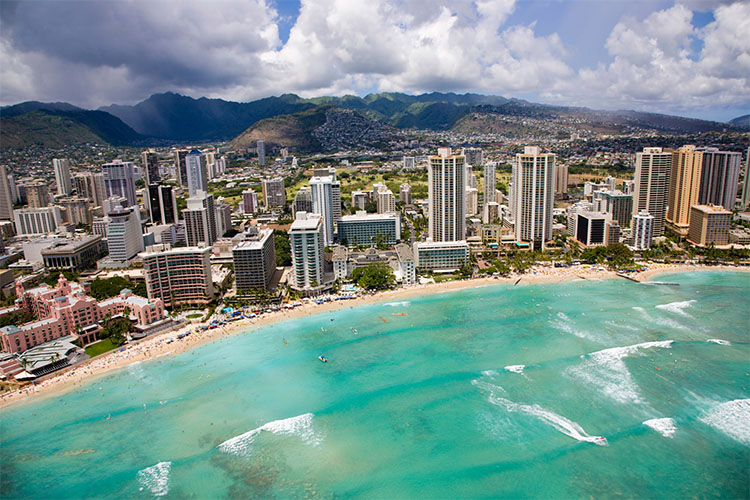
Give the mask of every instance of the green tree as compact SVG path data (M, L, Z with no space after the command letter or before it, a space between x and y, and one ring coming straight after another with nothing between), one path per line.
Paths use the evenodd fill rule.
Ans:
M395 277L391 268L386 263L378 262L354 270L351 277L353 281L357 283L360 287L370 290L380 290L392 287L395 283Z
M290 240L288 235L285 231L279 230L274 230L274 242L276 258L276 266L285 267L292 265Z

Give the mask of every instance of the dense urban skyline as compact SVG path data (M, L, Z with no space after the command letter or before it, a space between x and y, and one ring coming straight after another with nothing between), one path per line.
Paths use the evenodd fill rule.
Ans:
M443 5L439 3L378 1L279 1L248 0L213 3L198 1L173 3L155 2L3 2L0 8L0 104L11 104L25 100L64 101L90 108L113 103L135 103L156 92L173 91L197 97L204 96L246 101L290 91L305 96L356 94L383 91L423 92L436 91L474 92L522 98L538 102L608 109L634 109L725 121L748 112L750 102L750 43L747 38L750 5L743 2L570 2L458 1Z

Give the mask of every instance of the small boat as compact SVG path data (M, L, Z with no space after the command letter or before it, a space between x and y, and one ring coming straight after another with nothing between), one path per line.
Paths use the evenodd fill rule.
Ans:
M325 356L321 355L317 357L319 358L318 359L324 363L327 363L327 360Z

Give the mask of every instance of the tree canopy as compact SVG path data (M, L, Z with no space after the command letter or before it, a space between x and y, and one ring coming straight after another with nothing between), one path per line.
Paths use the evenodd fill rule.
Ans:
M395 277L391 268L386 263L374 263L363 267L355 269L352 273L352 280L356 282L360 287L370 290L380 290L392 287L395 283Z
M282 267L280 266L286 267L292 265L291 256L291 250L290 241L287 233L280 230L274 230L274 240L276 259L276 266Z

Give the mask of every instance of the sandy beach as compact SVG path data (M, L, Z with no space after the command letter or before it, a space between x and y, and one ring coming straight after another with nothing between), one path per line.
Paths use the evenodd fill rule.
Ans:
M32 385L0 396L0 408L36 396L52 396L81 386L105 374L133 363L166 356L174 356L211 341L240 333L249 333L268 324L314 314L323 313L345 308L403 299L428 294L449 292L491 285L513 285L520 278L518 286L569 281L580 279L595 280L618 278L616 273L597 266L580 266L568 268L555 268L543 266L536 266L526 273L505 278L480 278L423 285L364 295L356 299L328 302L321 304L310 302L293 309L267 313L253 319L245 319L216 328L197 332L177 341L178 334L196 329L201 323L188 324L178 330L162 333L126 345L124 350L113 351L54 373ZM647 281L659 274L675 272L710 271L741 271L750 272L750 268L742 268L730 266L711 266L651 264L648 270L637 274L635 278L639 281ZM170 337L176 340L167 344Z

